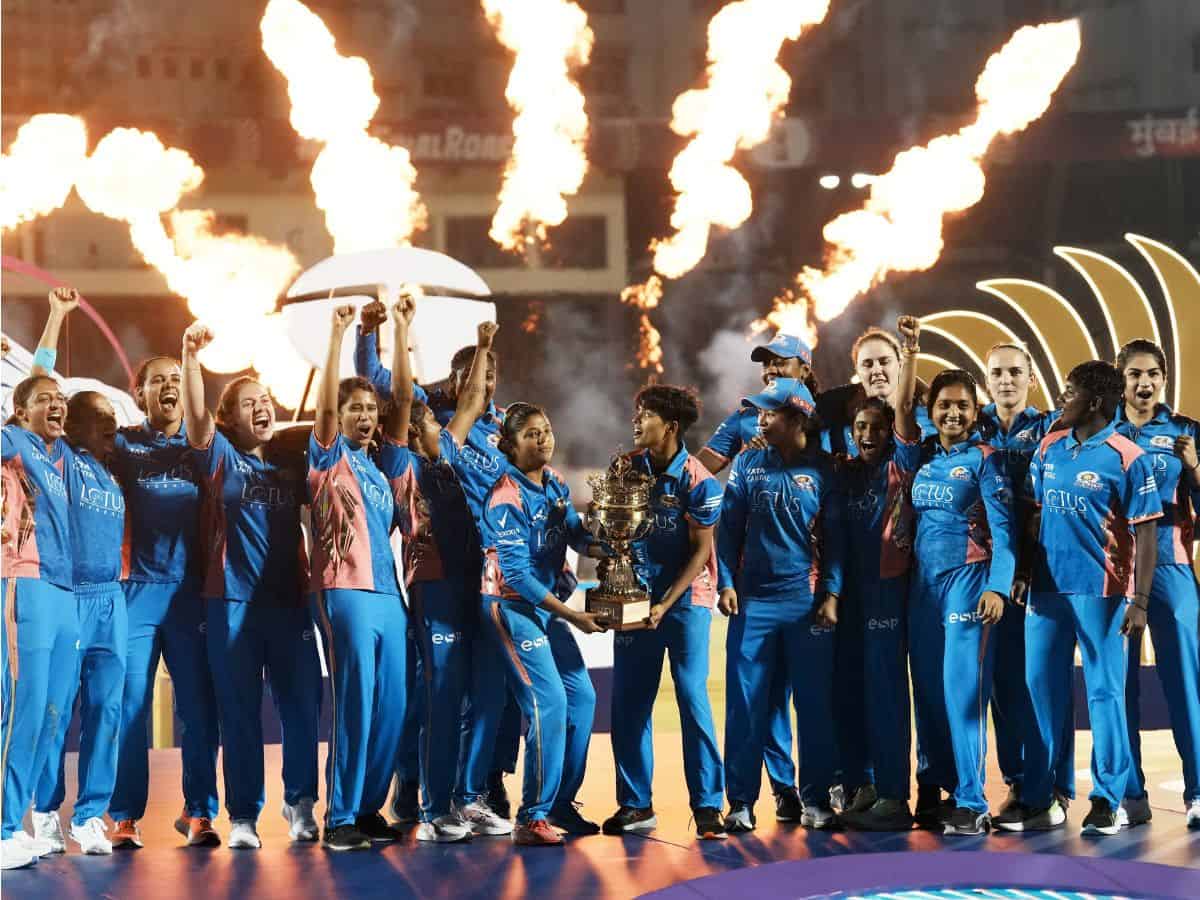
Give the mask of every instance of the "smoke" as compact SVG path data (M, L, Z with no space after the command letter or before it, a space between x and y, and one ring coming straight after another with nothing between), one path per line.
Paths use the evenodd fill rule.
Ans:
M128 73L134 54L146 47L148 39L171 14L170 3L147 4L138 0L113 0L112 7L89 23L86 50L72 65L74 75L91 79L101 77L113 77Z
M392 0L388 5L388 12L386 26L388 30L386 41L392 51L399 51L412 41L417 28L421 20L420 10L415 0Z

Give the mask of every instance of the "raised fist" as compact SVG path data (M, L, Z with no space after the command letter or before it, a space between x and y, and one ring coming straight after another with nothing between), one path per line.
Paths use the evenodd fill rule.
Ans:
M393 309L398 321L403 321L405 325L411 325L416 313L416 299L410 292L401 292Z
M897 320L897 329L901 338L902 350L906 352L917 352L919 348L919 338L921 326L919 318L908 315L900 315Z
M194 355L214 341L215 335L209 327L200 321L195 321L185 331L183 335L183 350L185 354Z
M494 322L486 321L479 324L477 330L477 345L481 347L491 347L493 339L500 326Z
M334 307L332 314L332 324L334 328L339 330L344 331L351 325L355 316L355 306L348 304Z
M76 289L69 287L59 287L54 289L49 293L48 298L51 310L66 314L77 308L79 304L79 295Z
M385 304L380 300L373 300L364 305L361 310L361 325L363 332L370 332L375 330L387 320L387 312Z

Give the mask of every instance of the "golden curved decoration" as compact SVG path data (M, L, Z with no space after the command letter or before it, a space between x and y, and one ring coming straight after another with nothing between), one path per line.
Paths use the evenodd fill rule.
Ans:
M1060 246L1054 248L1054 253L1065 260L1083 277L1098 300L1112 339L1114 351L1127 342L1136 338L1149 338L1161 346L1162 340L1153 309L1142 287L1128 271L1111 259L1094 251L1073 247Z
M1001 343L1015 343L1024 345L1015 332L996 319L988 315L968 310L953 310L931 314L922 318L922 327L947 337L947 331L951 331L956 338L955 343L960 346L967 345L971 358L979 362L981 374L986 384L987 371L986 355L992 346ZM1036 380L1031 393L1031 402L1043 410L1052 406L1044 377L1038 365L1034 361L1033 374Z

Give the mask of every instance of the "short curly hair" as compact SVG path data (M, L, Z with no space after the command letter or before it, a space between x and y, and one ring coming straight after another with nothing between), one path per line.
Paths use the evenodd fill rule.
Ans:
M664 421L677 423L680 437L699 420L702 406L695 388L661 384L651 384L640 389L635 397L635 407L653 412L661 417Z
M1124 380L1122 373L1112 363L1096 360L1082 363L1073 368L1067 377L1067 381L1073 385L1077 391L1085 391L1091 398L1100 400L1102 412L1110 419L1114 416L1123 396Z

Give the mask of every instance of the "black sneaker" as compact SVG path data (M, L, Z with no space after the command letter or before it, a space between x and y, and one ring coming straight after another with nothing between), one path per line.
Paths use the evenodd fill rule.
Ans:
M327 849L335 851L349 851L370 849L371 840L358 829L355 825L347 824L325 829L323 837L323 844Z
M1091 809L1083 822L1082 833L1092 835L1114 835L1119 833L1120 828L1117 814L1107 799L1097 797L1092 799Z
M749 804L742 802L732 802L729 811L725 817L725 828L728 833L746 833L754 830L756 826L756 820L752 809Z
M937 785L918 785L918 792L914 817L919 827L926 829L940 830L943 824L941 816L943 804L941 790Z
M1011 821L1014 816L1020 813L1028 812L1029 808L1021 802L1020 782L1012 782L1008 788L1008 793L993 819L993 824L997 823L1003 818Z
M507 819L511 818L511 806L503 779L504 771L492 772L488 777L487 788L485 796L485 801L490 809L502 818Z
M696 825L697 836L701 839L724 839L726 835L726 828L720 810L712 807L699 807L694 812L694 818Z
M357 816L355 823L355 828L373 843L384 843L397 841L401 835L397 830L387 823L383 816L378 813Z
M577 836L588 836L600 833L600 826L593 822L584 818L578 808L579 804L573 803L567 807L551 809L548 820L552 826L569 834Z
M978 835L985 834L990 828L990 817L987 812L979 813L966 807L956 807L943 826L943 833L949 835Z
M776 819L781 822L799 822L803 814L803 806L797 790L794 786L787 785L779 788L775 793Z
M1017 832L1047 831L1063 827L1066 822L1066 811L1058 800L1053 800L1048 808L1036 809L1023 803L1019 803L1005 811L996 815L992 820L993 826L1001 830Z
M420 818L419 799L418 795L419 783L412 781L398 781L393 796L391 811L398 825L409 825L417 823Z
M623 806L602 824L602 832L607 835L618 835L653 830L657 825L657 819L653 808L638 808Z
M877 832L910 831L914 822L906 801L887 798L879 798L867 810L857 811L848 811L838 816L843 825L854 830Z

